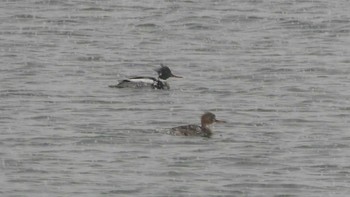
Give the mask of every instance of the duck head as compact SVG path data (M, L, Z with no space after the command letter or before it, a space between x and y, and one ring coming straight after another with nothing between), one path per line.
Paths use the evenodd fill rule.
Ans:
M211 124L216 123L226 123L226 121L221 120L217 120L215 114L214 114L210 112L207 112L201 116L201 125L204 127L206 127Z
M157 74L158 72L158 77L163 80L166 80L171 77L178 78L182 78L181 76L177 76L173 74L172 73L169 67L167 66L163 66L165 65L161 64L161 67L157 69L156 70Z

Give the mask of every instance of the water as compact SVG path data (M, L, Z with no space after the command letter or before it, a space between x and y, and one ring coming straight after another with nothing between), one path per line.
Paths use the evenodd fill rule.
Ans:
M347 196L350 192L350 148L349 144L350 86L350 25L349 2L345 0L331 1L227 1L110 1L56 1L32 0L20 1L6 0L0 4L0 163L0 196L333 196ZM154 76L154 70L161 63L168 64L174 73L185 78L169 80L171 91L113 89L108 87L129 76L138 75ZM162 130L183 124L198 123L200 114L209 110L228 123L215 125L213 138L181 137L166 135Z

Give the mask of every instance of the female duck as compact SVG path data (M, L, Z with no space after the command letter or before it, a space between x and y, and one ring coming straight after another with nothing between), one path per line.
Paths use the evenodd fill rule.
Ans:
M181 136L193 136L210 137L212 134L212 132L208 125L210 125L214 123L225 123L225 121L219 120L217 120L215 115L209 111L201 116L201 125L193 125L195 124L181 126L172 128L170 131L171 136L172 135Z
M158 74L158 78L157 79L153 77L135 77L123 80L118 84L109 86L109 87L114 88L139 88L150 87L154 89L170 89L169 85L164 81L171 77L178 78L183 78L175 75L171 72L170 68L161 64L161 67L155 70Z

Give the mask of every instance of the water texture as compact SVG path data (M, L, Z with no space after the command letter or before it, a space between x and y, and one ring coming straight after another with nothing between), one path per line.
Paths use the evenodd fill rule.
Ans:
M303 0L281 1L254 0L246 1L212 0L194 1L152 0L148 1L76 0L3 0L0 5L0 196L236 196L332 196L348 196L350 192L350 89L350 5L348 1ZM176 75L181 75L184 79L170 79L170 91L119 89L107 88L125 78L136 75L155 76L154 70L161 63L168 65ZM213 138L169 136L165 129L185 124L199 123L200 114L207 111L215 113L218 119L226 120L227 124L215 124Z

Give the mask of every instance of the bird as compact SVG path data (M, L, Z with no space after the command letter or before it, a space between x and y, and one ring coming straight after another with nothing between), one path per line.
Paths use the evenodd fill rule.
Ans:
M201 125L197 125L193 124L180 126L172 128L171 128L169 133L170 135L181 136L196 136L207 137L211 137L212 133L211 129L208 126L214 123L226 123L226 121L221 120L217 120L215 114L214 114L210 112L205 112L201 117Z
M164 81L171 77L176 78L182 78L184 77L173 75L169 67L162 64L161 63L160 68L159 68L155 70L158 74L158 78L150 77L146 77L142 76L134 77L120 81L117 85L111 85L108 87L115 88L142 88L163 89L170 89L170 87L166 81Z

